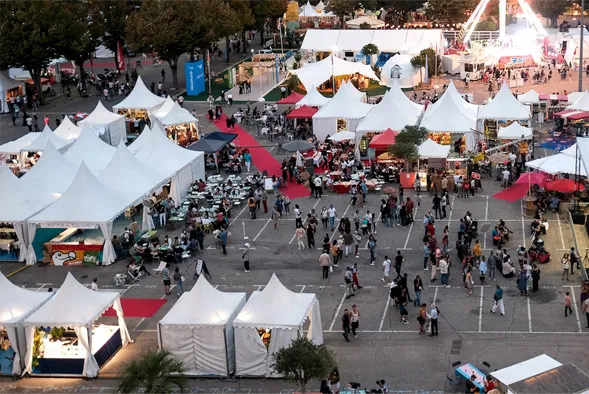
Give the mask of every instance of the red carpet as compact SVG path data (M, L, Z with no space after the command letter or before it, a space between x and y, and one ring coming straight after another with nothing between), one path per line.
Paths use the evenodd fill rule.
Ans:
M167 301L166 299L156 299L134 298L121 298L121 302L125 318L126 317L151 318ZM116 316L116 313L113 308L109 308L104 314L104 316Z
M235 144L248 149L252 157L252 164L261 172L266 170L270 177L275 174L278 178L282 174L281 169L281 163L275 158L263 147L259 143L255 138L236 124L233 132L239 135L234 141ZM288 183L288 186L279 190L293 199L303 197L308 197L310 194L310 190L300 184ZM225 115L222 115L221 119L216 123L217 127L223 132L230 132L227 128Z
M493 197L504 201L512 203L520 200L527 194L529 190L529 186L525 184L516 184L499 192L492 196Z

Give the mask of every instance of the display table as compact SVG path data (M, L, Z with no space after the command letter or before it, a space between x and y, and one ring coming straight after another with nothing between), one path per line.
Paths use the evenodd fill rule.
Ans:
M359 185L359 182L337 182L339 183L334 183L331 187L334 191L335 193L340 194L344 194L348 193L351 188L352 185ZM378 183L378 182L373 180L365 181L365 183L369 190L373 190L377 187ZM360 189L357 193L361 193Z
M57 341L47 346L42 357L38 357L39 365L33 369L33 375L82 375L86 352L80 345L61 346L61 342ZM92 339L92 352L100 368L122 347L122 342L119 328L115 326L102 326L95 327Z
M464 364L460 366L455 369L455 373L456 377L461 378L465 378L463 379L469 380L472 375L476 377L473 383L479 388L481 392L484 392L484 382L485 376L482 372L472 365L473 364L467 363L469 364Z

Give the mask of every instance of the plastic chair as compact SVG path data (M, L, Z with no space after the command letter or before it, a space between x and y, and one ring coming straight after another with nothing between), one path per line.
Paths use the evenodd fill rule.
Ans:
M152 269L154 276L161 276L161 273L166 266L166 262L161 260L157 268Z

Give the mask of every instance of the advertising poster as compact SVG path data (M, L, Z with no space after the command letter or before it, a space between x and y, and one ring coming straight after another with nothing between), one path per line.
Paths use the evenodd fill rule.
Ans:
M195 62L189 62L185 63L186 90L188 96L194 96L198 95L203 92L204 92L205 88L204 61L200 60Z

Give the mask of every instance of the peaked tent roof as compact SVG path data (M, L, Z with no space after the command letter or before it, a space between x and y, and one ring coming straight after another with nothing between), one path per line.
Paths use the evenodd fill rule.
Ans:
M43 306L29 316L25 321L25 325L30 326L58 326L65 325L71 327L86 326L96 321L121 295L117 292L113 292L93 291L86 287L76 280L72 274L68 272L65 280L62 285L51 299L46 302Z
M133 89L127 97L122 101L120 103L113 106L113 112L115 112L119 109L145 109L152 110L158 107L164 103L165 99L152 93L145 85L141 77L138 78Z
M299 13L299 17L317 17L322 15L322 13L321 12L317 12L313 6L308 2L302 7L302 9Z
M83 162L69 188L52 204L28 220L32 223L45 224L57 224L61 227L95 228L97 224L112 221L127 209L134 201L133 197L117 193L104 185L93 175L84 162Z
M194 151L199 151L207 153L215 153L217 152L238 137L238 134L234 133L229 133L216 131L206 135L198 141L190 145L187 149Z
M329 98L324 96L313 86L307 89L307 94L297 102L296 106L302 106L304 105L312 107L320 107L326 104L329 100Z
M0 185L5 189L13 190L18 187L19 179L6 164L2 161L0 161Z
M62 121L60 125L53 132L58 136L67 140L75 140L80 136L81 132L81 128L77 126L72 122L67 115Z
M125 118L124 115L117 114L110 111L103 105L99 100L94 110L84 119L78 122L81 127L85 124L96 125L101 125L113 123Z
M427 138L423 143L419 145L418 150L419 157L423 159L436 158L447 158L449 154L450 150L450 145L442 145L437 143L431 139Z
M578 156L581 157L582 163L585 170L585 172L589 174L589 138L585 137L578 137L577 140Z
M578 100L583 96L584 92L569 92L567 96L568 103L571 104L572 104Z
M291 73L296 75L308 91L313 86L318 86L330 79L333 75L337 76L354 74L358 73L376 81L380 81L370 66L364 64L359 62L350 62L331 55L318 62L305 64L302 68L294 70L290 70Z
M224 326L228 321L240 304L245 303L246 296L246 292L223 292L216 289L201 275L191 290L183 294L164 317L160 320L159 324L164 325L202 326L207 327Z
M541 101L539 97L539 93L538 93L533 89L531 89L531 90L523 94L518 95L517 100L524 104L529 104L540 103Z
M299 101L305 96L297 92L293 92L288 96L284 98L277 101L277 104L285 104L283 105L295 104Z
M533 134L533 130L530 128L522 126L519 122L512 122L509 126L505 127L500 127L497 136L500 139L511 139L530 138Z
M568 148L561 151L560 153L570 156L574 157L577 156L577 145L576 143L574 144ZM1 185L1 181L0 183Z
M162 117L166 115L172 108L175 104L174 100L170 97L172 96L167 96L167 97L161 106L153 110L152 113L157 117Z
M105 186L120 193L135 196L137 201L148 195L152 191L166 182L170 178L156 169L158 168L149 168L142 163L133 156L122 142L118 147L111 161L108 165L100 174L98 178Z
M440 98L437 102L428 106L419 125L433 132L455 132L462 133L469 132L476 129L476 114L473 115L472 109L466 101L460 97L455 97L449 89L453 87L452 82L448 89Z
M149 135L151 132L151 128L147 125L146 124L142 131L139 135L128 147L128 148L132 154L134 154L140 150L145 144L148 140L149 139Z
M260 292L254 292L234 321L234 326L243 327L261 327L268 328L281 327L298 328L305 320L309 310L316 300L315 294L309 293L296 293L291 291L284 286L273 273L272 277L264 289Z
M43 154L33 167L20 178L20 187L25 189L36 190L41 192L58 193L63 193L70 185L76 174L76 167L71 164L57 149L50 140L45 147Z
M585 91L584 91L576 101L572 104L566 107L566 109L576 110L583 111L589 111L589 92Z
M528 120L531 116L530 107L521 103L512 93L507 83L503 83L498 93L491 102L480 109L478 116L479 119L512 120Z
M180 107L176 102L172 107L165 116L160 117L156 115L159 121L165 126L171 126L175 125L193 123L198 121L189 111L184 108Z
M382 133L375 136L371 141L369 145L370 148L379 149L385 149L389 146L394 144L396 137L399 133L389 128Z
M457 89L453 81L450 81L446 90L444 93L449 95L463 112L468 115L472 117L476 117L479 110L482 106L477 105L466 101L459 91ZM430 105L435 106L436 103Z
M353 85L353 84L350 80L347 80L343 81L338 90L339 93L340 89L344 93L350 97L354 99L360 99L360 100L366 97L366 93L361 91Z
M354 94L352 90L348 88L340 89L333 98L316 113L313 117L313 119L318 118L338 118L359 119L365 117L373 107L372 105L362 102L359 98L351 96Z
M423 110L423 105L412 102L402 91L397 82L395 80L393 87L385 94L380 103L376 104L367 115L359 124L356 131L366 132L371 131L382 131L388 129L400 131L407 125L416 125Z
M20 153L22 149L29 145L40 136L41 133L34 132L32 133L28 133L17 139L4 144L0 145L0 153L12 154L16 154Z
M0 298L2 301L0 304L0 326L14 324L22 320L41 306L55 294L47 292L39 292L28 290L14 284L10 281L0 272Z
M44 151L49 142L57 149L60 150L70 145L75 141L71 140L67 140L59 136L52 131L49 127L45 127L35 140L28 145L22 148L20 152L35 152Z
M11 89L24 85L24 81L19 81L10 77L6 75L1 71L0 72L0 86L4 88L3 89L5 92Z
M290 119L299 119L312 118L314 114L318 112L320 110L319 109L312 107L304 105L303 106L296 108L290 112L288 113L286 117Z
M116 152L116 148L111 146L99 138L90 124L86 124L83 129L79 137L64 155L67 159L77 167L84 161L90 170L97 173L103 170L109 163Z

